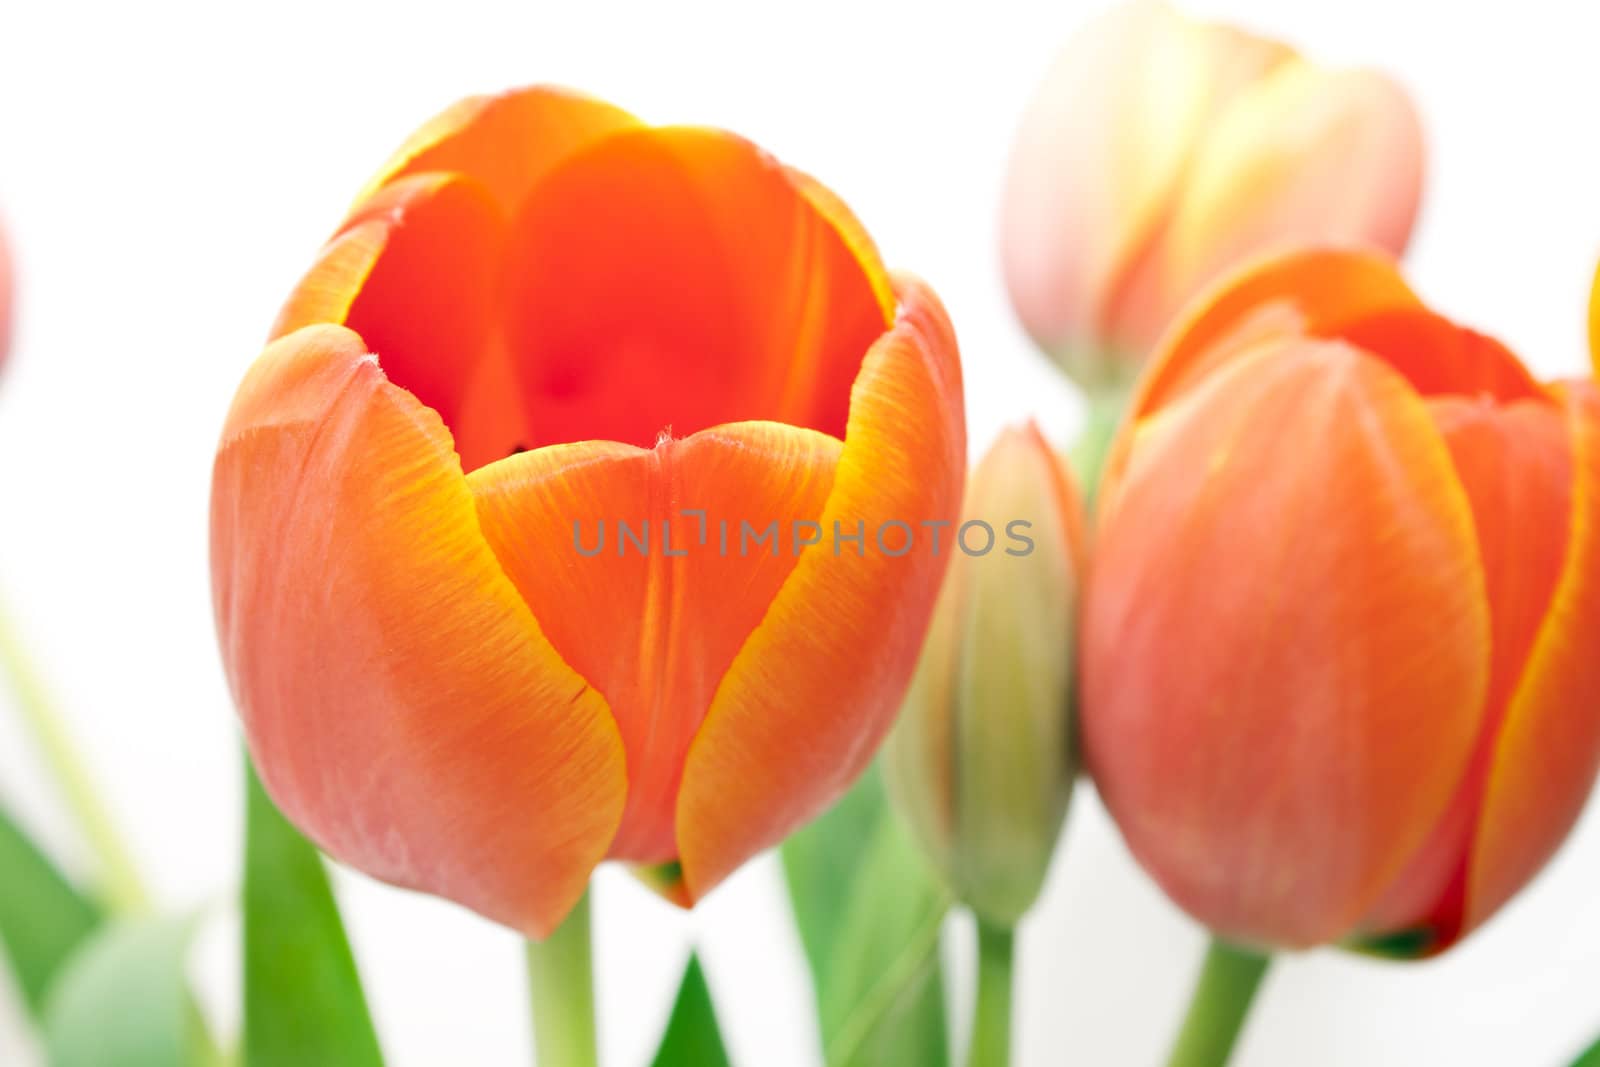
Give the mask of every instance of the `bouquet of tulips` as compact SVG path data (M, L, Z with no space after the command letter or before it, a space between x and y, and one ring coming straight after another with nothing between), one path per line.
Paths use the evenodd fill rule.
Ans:
M927 281L888 268L868 229L823 182L722 129L653 125L581 92L538 85L465 100L426 122L380 167L288 295L226 413L209 486L215 630L247 751L239 1039L213 1032L187 976L197 916L152 904L26 657L21 625L0 632L16 706L99 863L71 877L0 799L0 948L51 1067L368 1067L384 1060L325 861L459 904L523 939L539 1067L598 1067L589 885L597 866L616 861L673 906L691 909L758 852L780 848L827 1067L1008 1067L1013 1058L1015 929L1037 901L1077 788L1093 786L1148 877L1213 935L1186 1018L1173 1021L1170 1067L1226 1064L1273 954L1329 945L1395 959L1434 957L1474 933L1541 870L1579 817L1600 767L1600 391L1591 380L1538 381L1511 350L1423 303L1398 267L1422 197L1422 129L1406 94L1383 73L1322 67L1276 42L1138 1L1104 13L1070 42L1020 123L1001 212L1003 279L1026 332L1082 391L1088 416L1070 452L1023 423L969 454L962 384L985 371ZM661 1067L728 1065L714 993L691 956L653 1063ZM954 910L971 913L976 963L970 998L948 999L939 934ZM0 245L0 359L10 332L12 263Z

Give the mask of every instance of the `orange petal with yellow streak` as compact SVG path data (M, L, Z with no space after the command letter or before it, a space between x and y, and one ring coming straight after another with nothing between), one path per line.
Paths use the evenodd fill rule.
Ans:
M891 278L875 243L853 212L833 191L808 174L791 166L786 166L785 171L791 182L817 213L831 224L864 272L886 322L893 323L897 304Z
M287 816L329 854L377 878L447 897L533 937L550 932L580 896L620 822L626 791L623 747L602 698L557 656L486 542L448 432L435 413L389 382L361 338L341 326L316 326L297 331L270 345L248 374L230 412L213 473L211 556L215 610L228 677L262 781Z
M1294 252L1261 260L1230 276L1192 306L1191 312L1171 333L1138 392L1129 414L1135 419L1166 404L1213 371L1268 338L1298 335L1333 337L1352 324L1389 311L1424 308L1389 258L1377 254L1318 248Z
M491 346L498 306L497 290L505 222L480 185L459 176L434 173L401 180L369 200L324 249L287 302L271 334L277 338L309 324L330 323L349 326L378 355L390 382L408 390L458 432L466 390Z
M864 770L894 718L911 676L953 542L954 526L944 527L941 554L933 554L925 521L951 522L959 517L966 462L960 367L954 333L935 295L919 280L898 278L900 315L892 330L871 347L852 392L847 434L826 505L818 521L831 539L835 521L846 534L863 528L868 541L864 555L811 550L803 556L732 663L688 752L677 810L677 832L687 893L697 900L753 854L778 842L837 798ZM912 550L896 557L877 549L876 532L890 519L910 525L918 537ZM901 547L897 527L886 534L891 550Z
M1600 393L1591 382L1563 386L1572 461L1571 505L1564 564L1555 593L1502 726L1490 769L1469 873L1466 920L1468 930L1493 914L1545 864L1572 827L1591 789L1600 763L1600 657L1596 652L1596 635L1600 633Z
M1081 642L1083 735L1089 767L1135 856L1178 903L1227 938L1268 945L1311 946L1346 934L1421 845L1450 802L1478 735L1487 680L1489 627L1471 511L1427 407L1393 370L1342 343L1286 339L1242 353L1135 426L1120 490L1105 503L1089 582Z
M629 789L626 813L609 855L642 863L659 863L677 858L674 817L684 756L728 667L798 561L792 524L816 520L829 494L841 443L825 434L775 423L753 422L710 428L683 439L664 438L652 449L601 441L549 446L487 466L469 477L485 534L507 573L563 659L607 700L627 752ZM778 528L774 535L755 541L771 524Z
M1270 257L1232 274L1191 305L1191 309L1166 336L1130 402L1127 418L1108 452L1100 495L1103 500L1113 495L1131 444L1132 429L1143 417L1171 403L1216 370L1253 349L1262 341L1295 336L1334 336L1350 324L1386 312L1424 307L1387 258L1374 254L1332 249L1311 249Z
M1499 404L1486 393L1429 398L1428 405L1446 442L1472 508L1491 619L1490 670L1484 720L1469 768L1448 812L1404 872L1362 922L1363 930L1379 936L1408 932L1426 935L1416 941L1435 951L1448 945L1463 933L1465 876L1488 775L1511 702L1563 571L1570 523L1573 469L1566 418L1548 396Z
M546 86L534 86L488 96L471 97L457 103L419 128L381 169L357 198L356 210L384 186L406 176L430 172L455 172L472 178L487 190L507 217L514 215L528 194L553 164L587 143L612 132L638 125L638 120L619 108L570 90Z

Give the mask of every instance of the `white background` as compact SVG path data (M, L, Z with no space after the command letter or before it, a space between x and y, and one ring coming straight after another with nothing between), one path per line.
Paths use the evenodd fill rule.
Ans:
M205 550L211 453L229 397L282 298L366 177L419 121L461 96L545 79L584 88L656 121L709 123L735 129L826 181L858 211L892 263L926 275L951 307L965 352L972 437L981 446L1001 422L1033 412L1061 440L1077 425L1077 403L1023 340L1002 292L995 254L997 194L1013 122L1052 54L1098 3L693 5L301 3L230 5L0 3L0 200L21 272L19 345L0 393L0 584L67 708L71 724L163 902L221 914L196 964L223 1025L237 1022L228 908L240 843L236 734L213 643ZM1190 6L1285 37L1321 58L1386 66L1414 90L1429 130L1432 167L1409 272L1439 309L1500 336L1549 376L1582 370L1584 301L1600 244L1600 73L1597 10L1587 2L1215 1ZM1287 1065L1560 1064L1600 1026L1600 818L1592 812L1552 868L1491 926L1436 964L1386 965L1325 951L1286 961L1270 978L1237 1061L1249 1067ZM1196 961L1202 937L1135 869L1090 792L1080 793L1049 888L1021 937L1020 1063L1135 1066L1159 1061ZM612 871L601 875L597 900L604 1056L611 1067L646 1064L688 943L702 945L736 1058L746 1067L816 1064L809 991L774 860L763 857L687 916ZM516 939L450 906L341 874L339 886L390 1059L397 1065L522 1064L530 1058ZM83 860L0 695L0 793L77 868ZM0 1062L27 1061L19 1012L0 987ZM964 977L967 929L953 923L946 950Z

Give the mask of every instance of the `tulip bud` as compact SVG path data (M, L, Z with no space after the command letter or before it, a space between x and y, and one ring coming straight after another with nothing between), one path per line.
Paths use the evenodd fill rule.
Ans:
M960 900L991 924L1009 927L1032 905L1040 889L1068 804L1078 760L1073 723L1073 651L1084 538L1078 496L1066 466L1032 425L1004 432L973 472L949 570L906 702L888 743L885 767L891 793L936 868ZM974 554L988 541L980 522L997 534L990 551Z
M1115 388L1130 382L1173 317L1191 297L1233 266L1274 248L1308 243L1365 244L1398 255L1407 243L1421 193L1422 137L1411 103L1399 86L1375 71L1322 70L1281 44L1225 26L1191 21L1160 2L1133 2L1114 9L1084 29L1066 47L1025 114L1015 142L1003 204L1002 255L1010 297L1027 331L1067 372L1090 389Z
M1577 820L1600 765L1600 656L1600 394L1591 383L1539 383L1506 347L1430 312L1384 258L1347 252L1309 251L1261 263L1217 291L1163 346L1112 449L1097 516L1095 562L1082 616L1082 733L1088 768L1135 856L1181 906L1231 942L1296 948L1333 941L1404 956L1442 951L1485 922L1540 870Z

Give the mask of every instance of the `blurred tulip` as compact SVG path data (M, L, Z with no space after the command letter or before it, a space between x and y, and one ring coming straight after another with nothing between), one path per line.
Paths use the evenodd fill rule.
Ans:
M9 354L12 337L13 269L4 227L0 226L0 368L4 367Z
M727 132L651 127L595 100L541 88L463 102L424 127L380 174L289 300L269 346L240 386L216 458L211 516L215 608L230 682L263 783L288 817L334 857L384 880L445 896L536 937L551 930L579 897L604 857L657 866L686 904L821 810L859 775L889 727L911 675L947 556L875 551L870 530L949 518L959 507L966 447L955 336L935 296L920 281L887 275L867 234L829 191ZM841 531L847 542L806 550L811 530ZM781 525L777 540L746 545L741 526L762 533ZM621 522L646 538L628 549Z
M985 921L1009 929L1029 909L1039 893L1065 814L1078 763L1072 720L1074 638L1084 543L1080 503L1068 468L1031 425L1005 431L972 473L963 514L964 523L988 523L998 536L997 547L979 556L957 550L938 601L910 692L886 748L885 768L892 795L931 861L957 897ZM984 547L985 536L973 533L973 547Z
M1390 79L1372 71L1319 69L1282 44L1224 26L1191 21L1160 2L1134 0L1110 11L1080 32L1063 51L1028 109L1017 134L1003 203L1002 259L1013 304L1033 339L1081 383L1092 389L1119 389L1129 384L1180 307L1220 274L1265 251L1312 243L1365 244L1399 254L1407 243L1420 198L1423 154L1420 126L1408 97Z
M1598 268L1592 286L1589 313L1589 338L1591 353L1597 375L1600 375L1600 268Z
M1337 940L1399 955L1443 950L1486 920L1540 870L1573 825L1600 765L1600 467L1600 394L1588 383L1540 385L1502 345L1429 312L1384 258L1317 250L1259 265L1216 291L1172 333L1140 388L1107 470L1083 625L1083 733L1088 767L1136 857L1178 903L1225 938L1257 946L1305 946Z

